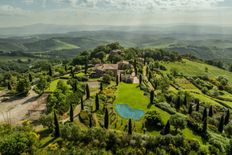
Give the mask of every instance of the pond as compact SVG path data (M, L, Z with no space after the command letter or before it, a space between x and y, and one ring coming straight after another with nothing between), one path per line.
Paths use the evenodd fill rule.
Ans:
M134 120L139 120L144 116L144 112L143 110L135 109L130 107L126 104L116 104L115 107L117 113L122 117L128 119L130 118Z

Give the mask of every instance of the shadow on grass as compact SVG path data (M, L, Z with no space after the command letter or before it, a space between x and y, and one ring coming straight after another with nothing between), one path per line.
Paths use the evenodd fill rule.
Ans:
M41 146L40 148L44 148L45 147L56 140L58 138L54 137L48 141Z

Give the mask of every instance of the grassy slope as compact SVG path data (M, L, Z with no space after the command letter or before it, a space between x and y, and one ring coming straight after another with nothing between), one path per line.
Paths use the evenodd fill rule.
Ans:
M232 73L228 71L206 64L198 62L191 61L186 59L184 59L183 62L176 62L172 63L168 62L169 63L163 62L163 63L168 69L169 70L173 68L178 70L176 71L182 72L184 75L191 76L207 75L215 78L219 76L219 75L224 76L229 79L229 82L231 86L232 84ZM207 67L208 68L208 72L205 72L205 68Z

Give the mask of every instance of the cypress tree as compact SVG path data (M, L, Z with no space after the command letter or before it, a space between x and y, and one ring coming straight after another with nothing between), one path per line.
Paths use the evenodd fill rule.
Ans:
M56 138L60 136L60 132L58 119L55 111L54 112L54 135Z
M52 70L52 67L50 65L49 67L49 76L53 77L51 76L53 76Z
M12 87L10 82L8 82L8 90L12 90Z
M128 126L128 135L132 135L132 123L131 119L129 119Z
M71 69L71 75L73 79L75 76L72 66Z
M179 110L181 106L181 100L180 96L178 96L176 101L176 105L175 105L177 110Z
M90 93L89 86L90 85L86 84L86 98L89 99L90 97Z
M29 80L31 83L33 79L31 74L29 72Z
M209 109L209 117L212 117L213 115L213 109L212 104Z
M103 89L103 84L104 83L100 82L100 90L102 93Z
M88 68L88 61L86 57L85 66L85 74L87 74Z
M150 93L150 104L153 104L154 102L154 90L151 90Z
M117 73L116 78L116 86L118 86L119 82L119 78Z
M203 133L206 133L207 131L207 116L206 119L204 119L202 130Z
M137 76L137 62L135 58L134 60L134 66L135 76Z
M69 111L70 118L70 122L73 122L74 120L73 107L71 103L70 106L70 113Z
M228 109L225 117L225 121L224 124L227 125L230 121L230 110Z
M207 108L205 108L203 112L202 120L203 122L206 118L207 120Z
M99 99L98 94L96 94L95 101L96 111L99 110Z
M198 102L196 102L196 111L199 111L200 103Z
M90 113L89 118L89 128L92 128L93 124L92 123L92 115Z
M162 132L163 135L166 135L170 133L170 124L169 120L168 120Z
M192 112L192 104L190 104L189 107L188 114L190 114L191 116Z
M109 118L108 114L108 110L109 109L105 108L105 113L104 122L104 126L107 130L108 128L109 120L108 116Z
M187 95L185 95L184 100L184 104L186 107L188 103L187 96Z
M152 78L151 71L149 71L148 76L148 81L151 81L151 76Z
M84 110L84 105L83 100L83 96L81 96L81 110Z
M139 79L139 83L141 86L142 80L142 75L140 73Z
M122 74L120 73L119 81L122 82Z
M224 128L224 115L222 115L220 121L218 128L218 131L222 133L222 132Z

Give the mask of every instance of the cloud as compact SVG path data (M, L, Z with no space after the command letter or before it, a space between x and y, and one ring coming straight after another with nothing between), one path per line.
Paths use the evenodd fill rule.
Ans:
M219 3L225 1L223 0L52 0L58 3L68 3L73 7L75 8L80 7L97 8L102 9L146 9L150 10L155 9L190 9L195 8L193 9L200 8L210 8L214 7Z
M23 0L23 4L24 3L28 5L35 3L34 2L34 0Z
M21 8L10 5L0 5L0 14L3 15L21 15L25 13L26 12L22 9Z

